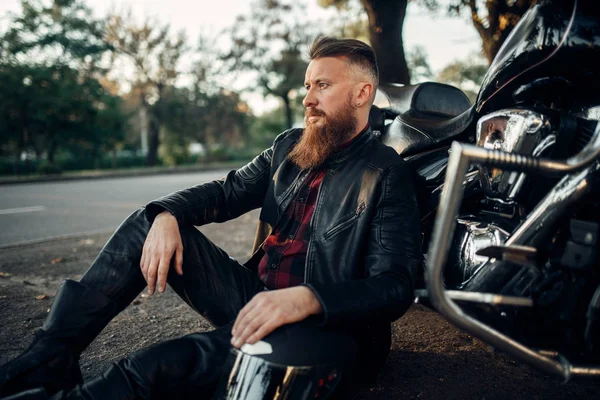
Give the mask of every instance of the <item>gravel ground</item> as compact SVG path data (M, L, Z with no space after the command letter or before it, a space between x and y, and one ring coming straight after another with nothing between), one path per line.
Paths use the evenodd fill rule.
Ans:
M377 384L358 395L358 399L584 399L600 398L600 383L583 382L563 384L493 351L489 347L453 327L428 308L416 304L400 319L394 323L392 349L387 365ZM42 324L58 287L65 278L80 279L108 238L108 233L49 241L24 246L0 249L0 365L17 356L29 343L33 334ZM123 312L112 321L82 356L81 366L85 377L90 377L102 371L112 362L142 347L167 339L198 331L210 330L211 326L175 295L173 291L169 290L162 294L151 296L141 295ZM233 257L245 261L250 250L258 212L254 211L226 224L215 224L200 228L204 233Z

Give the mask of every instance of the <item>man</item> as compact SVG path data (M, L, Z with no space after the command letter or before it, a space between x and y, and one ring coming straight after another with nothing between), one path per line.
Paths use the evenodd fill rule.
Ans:
M170 398L175 393L210 393L231 343L235 347L255 343L279 327L312 318L326 329L337 329L350 333L358 345L362 379L372 380L381 367L390 347L390 322L402 315L414 299L411 272L421 264L419 216L409 168L394 151L374 138L367 123L378 82L378 70L373 50L361 41L320 37L313 43L305 79L305 129L291 129L278 136L271 147L255 158L251 163L219 180L170 194L135 212L119 227L80 282L67 281L59 291L46 322L27 352L0 371L0 394L4 395L42 385L48 394L80 384L79 354L117 313L123 309L147 286L149 294L164 291L167 282L186 302L218 328L212 332L190 335L137 353L116 364L92 384L78 385L68 398L104 398L106 387L111 387L110 398L148 398L158 393ZM244 267L203 236L194 226L229 220L262 206L256 251Z

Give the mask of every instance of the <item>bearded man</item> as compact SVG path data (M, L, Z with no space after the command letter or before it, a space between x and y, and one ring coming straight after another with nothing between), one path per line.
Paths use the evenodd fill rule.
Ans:
M422 264L419 217L410 169L393 149L380 143L371 132L368 118L378 84L378 70L373 49L360 41L319 36L313 44L305 77L305 129L290 129L277 137L272 146L242 168L231 172L223 179L182 190L156 200L129 216L110 239L80 282L66 281L57 295L47 320L26 352L0 370L0 394L5 395L36 387L44 387L44 396L61 391L53 398L120 399L162 397L160 398L210 397L219 369L231 348L254 343L283 326L314 318L323 329L336 329L349 333L358 347L359 380L371 382L381 368L390 348L390 322L402 316L413 300L412 272ZM218 328L211 332L194 334L143 350L113 365L104 375L82 385L78 362L80 354L114 316L126 307L147 286L148 293L163 292L167 282L186 302ZM230 220L258 207L262 207L254 255L243 266L202 235L194 226Z

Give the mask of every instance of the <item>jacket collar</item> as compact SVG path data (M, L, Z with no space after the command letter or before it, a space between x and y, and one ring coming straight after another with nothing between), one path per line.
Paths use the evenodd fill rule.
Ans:
M333 154L325 163L327 165L334 165L342 163L351 158L368 143L373 139L372 129L369 125L365 130L352 140L353 141L341 150Z

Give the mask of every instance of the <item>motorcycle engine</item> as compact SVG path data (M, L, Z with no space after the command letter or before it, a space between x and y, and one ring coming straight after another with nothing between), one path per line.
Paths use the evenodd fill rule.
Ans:
M477 270L489 258L476 254L480 250L492 246L502 246L509 237L509 232L494 224L483 220L476 220L474 216L468 216L470 217L458 219L453 241L448 258L448 265L444 276L446 288L451 289L459 289Z

